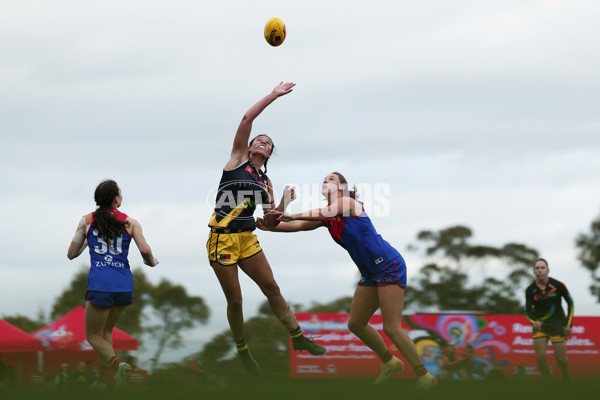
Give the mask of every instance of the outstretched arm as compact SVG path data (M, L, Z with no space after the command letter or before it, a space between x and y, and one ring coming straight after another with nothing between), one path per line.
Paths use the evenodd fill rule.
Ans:
M262 230L276 232L288 232L309 231L324 226L321 221L300 221L284 222L274 227L265 222L265 220L259 217L256 222L258 228Z
M319 221L339 215L354 216L360 215L362 211L362 206L355 200L349 197L342 197L325 207L295 214L289 214L285 213L278 218L284 222L288 222L296 220L311 221Z
M137 220L130 218L127 219L131 222L132 236L135 241L138 248L143 258L145 264L154 267L159 263L157 259L153 256L152 251L145 238L140 224Z
M226 165L224 170L231 170L238 166L247 157L248 143L252 128L252 124L255 118L269 105L279 97L290 93L295 85L295 83L284 83L282 82L274 88L273 91L259 101L248 110L244 115L236 133L234 140L230 159Z

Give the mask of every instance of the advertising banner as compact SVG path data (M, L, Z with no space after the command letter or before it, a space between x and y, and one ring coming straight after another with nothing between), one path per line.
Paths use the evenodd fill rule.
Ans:
M403 328L415 343L421 359L431 373L444 379L483 379L495 376L522 379L540 379L531 334L531 326L523 315L433 314L417 314L403 317ZM305 352L295 352L290 344L290 373L292 378L361 378L374 379L379 375L381 363L378 357L352 333L347 328L348 314L320 314L300 313L295 315L305 334L328 349L323 356L312 356ZM575 317L572 333L567 340L567 354L572 379L600 379L600 317ZM381 315L374 315L369 323L380 333L392 354L404 361L407 367L403 373L396 374L395 378L414 379L415 375L406 361L383 332ZM547 355L553 378L560 379L560 371L555 362L552 346L549 341ZM463 361L454 365L446 364L448 360Z

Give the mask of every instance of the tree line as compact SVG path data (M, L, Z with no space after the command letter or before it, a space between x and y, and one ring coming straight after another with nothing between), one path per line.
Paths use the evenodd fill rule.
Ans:
M427 260L419 271L409 267L410 284L405 291L405 303L408 310L415 312L436 312L459 311L478 313L519 314L523 312L523 291L532 280L532 265L539 256L538 251L524 244L510 242L498 247L473 243L473 231L466 226L458 225L436 231L426 230L418 232L414 242L408 245L408 251L418 253ZM141 268L133 268L136 299L123 315L117 327L135 336L145 333L157 344L151 369L155 369L164 351L181 346L182 331L207 322L210 312L202 298L188 294L184 287L164 279L155 285L149 281ZM261 360L262 371L287 371L289 363L288 354L288 333L272 314L266 300L259 309L257 315L247 320L245 325L246 339L256 358ZM241 371L228 329L213 337L201 350L185 358L182 363L197 360L209 371ZM600 262L600 216L591 223L590 232L579 234L576 239L577 257L583 267L590 271L592 277L590 290L600 303L600 278L597 273ZM48 319L53 320L81 305L87 282L87 267L77 272L68 286L54 302ZM347 296L324 304L314 303L309 305L295 304L291 305L295 312L326 313L348 313L352 295ZM19 315L2 317L8 322L27 332L32 332L48 323L41 312L36 320Z

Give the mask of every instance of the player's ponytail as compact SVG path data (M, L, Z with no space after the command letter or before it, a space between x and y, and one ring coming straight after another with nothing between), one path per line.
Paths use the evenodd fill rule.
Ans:
M95 228L98 229L99 235L101 237L107 241L113 240L121 234L126 223L118 220L112 213L112 205L115 199L119 194L119 188L116 182L112 180L105 180L98 185L93 196L98 207L94 213Z
M340 181L340 183L344 185L344 187L343 194L352 198L353 199L358 200L357 189L355 185L350 186L348 185L348 181L346 179L341 173L337 172L331 172L336 175L337 175Z

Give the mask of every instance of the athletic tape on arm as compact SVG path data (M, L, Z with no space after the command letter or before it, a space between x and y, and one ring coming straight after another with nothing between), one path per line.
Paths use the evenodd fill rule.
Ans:
M84 243L86 236L86 224L85 215L80 221L78 225L75 233L73 237L72 241L77 243L81 245L82 244Z

